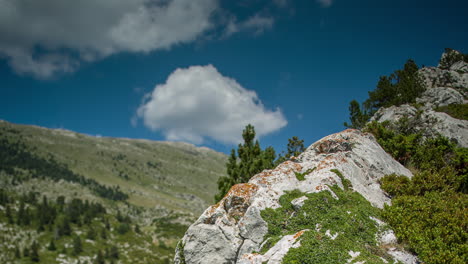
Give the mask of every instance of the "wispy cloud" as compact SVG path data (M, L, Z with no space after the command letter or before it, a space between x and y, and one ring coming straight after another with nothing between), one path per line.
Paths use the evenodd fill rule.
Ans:
M252 32L256 35L262 34L266 30L272 29L274 22L274 17L262 15L258 13L243 21L238 22L236 17L232 17L228 23L225 32L225 36L229 36L236 33L243 31L248 31Z

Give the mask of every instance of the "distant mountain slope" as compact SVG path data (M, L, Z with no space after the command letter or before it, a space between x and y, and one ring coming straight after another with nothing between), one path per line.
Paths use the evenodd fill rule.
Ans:
M134 205L150 208L154 207L190 213L199 214L208 204L212 203L212 198L217 189L216 181L219 177L225 175L225 169L226 155L209 149L179 142L159 142L147 140L117 138L95 137L60 129L49 129L40 127L14 124L4 121L0 121L0 139L7 139L11 142L21 142L35 155L45 158L51 157L59 163L67 166L71 171L86 178L93 179L104 186L119 186L122 191L130 196L128 201Z

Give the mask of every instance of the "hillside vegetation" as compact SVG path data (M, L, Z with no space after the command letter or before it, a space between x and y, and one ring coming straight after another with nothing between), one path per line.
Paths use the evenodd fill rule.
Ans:
M176 243L184 233L194 216L210 203L216 190L216 180L225 174L226 155L204 148L200 148L184 143L93 137L63 130L53 130L31 126L17 125L0 121L0 263L170 263Z

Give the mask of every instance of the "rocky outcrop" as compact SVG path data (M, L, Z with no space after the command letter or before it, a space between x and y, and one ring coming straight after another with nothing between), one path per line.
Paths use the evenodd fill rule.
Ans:
M439 134L450 139L455 142L461 147L468 147L468 121L454 118L445 113L434 111L439 107L455 104L468 104L468 63L463 61L459 61L449 65L440 65L437 67L426 67L419 70L418 73L422 82L426 86L426 91L415 101L419 104L414 106L408 104L379 109L370 120L373 121L383 122L385 121L396 122L403 117L408 118L412 130L416 132L420 132L427 137L433 137ZM447 60L447 53L460 54L454 50L443 53L441 61Z
M380 147L372 135L349 129L342 132L325 137L312 145L303 153L299 157L283 163L273 170L266 170L252 177L249 183L235 185L219 203L208 208L188 230L180 243L176 252L175 263L188 263L192 264L211 263L280 263L290 248L300 247L301 236L308 230L303 230L283 237L271 248L265 254L253 253L259 251L263 243L268 230L268 225L261 216L261 211L267 208L280 208L279 198L288 191L299 190L304 193L330 192L337 199L330 187L336 185L344 189L348 181L355 192L359 193L375 206L381 208L385 203L390 203L390 199L380 188L379 179L385 175L394 173L411 177L412 173L396 161ZM293 201L293 206L300 208L308 197L301 197ZM328 231L327 235L331 237L336 236ZM392 247L388 248L400 252ZM395 255L406 254L402 252ZM414 263L410 261L405 263Z
M468 121L454 118L443 112L437 112L430 108L418 109L416 107L405 104L398 107L396 106L392 106L388 108L382 108L378 110L371 120L371 121L375 120L379 122L389 121L392 122L397 122L403 117L408 118L411 129L416 132L421 132L426 137L435 137L439 134L454 141L461 147L468 147Z

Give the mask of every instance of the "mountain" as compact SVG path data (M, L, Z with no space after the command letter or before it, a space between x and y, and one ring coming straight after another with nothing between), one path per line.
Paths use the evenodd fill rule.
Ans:
M467 108L468 71L467 56L449 49L443 56L438 67L420 69L416 74L424 86L424 92L411 104L395 105L379 109L362 130L350 129L325 137L308 147L306 151L273 169L264 171L252 177L249 182L235 185L220 202L207 208L197 221L190 226L176 248L175 264L224 263L250 264L305 263L441 263L466 263L468 259L466 243L468 231L466 209L468 201L468 151L466 147L468 122L466 118ZM388 87L399 87L389 83Z
M28 263L32 262L49 263L93 263L97 261L101 252L107 263L168 263L173 256L176 243L184 233L188 225L212 200L217 190L216 180L225 174L226 156L210 149L179 142L162 142L134 139L95 137L64 130L14 124L0 120L0 229L0 233L0 263ZM82 251L74 252L74 244L79 237ZM38 254L38 262L30 255L35 249ZM48 250L52 241L56 250Z

